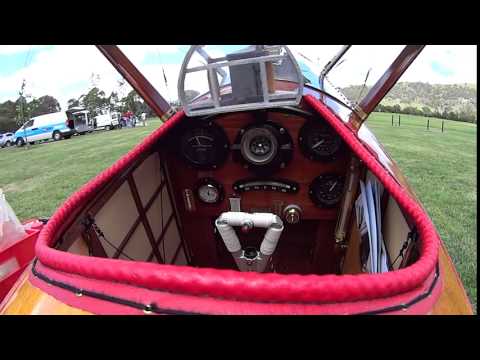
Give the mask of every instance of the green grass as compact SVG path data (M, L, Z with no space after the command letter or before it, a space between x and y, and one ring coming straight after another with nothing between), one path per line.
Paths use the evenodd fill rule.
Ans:
M441 132L442 119L430 118L430 131L426 130L427 118L401 114L401 126L398 128L398 115L394 115L394 126L391 125L391 114L381 113L374 113L367 121L369 127L385 147L399 166L433 221L452 258L461 277L471 301L476 309L477 293L476 279L477 273L476 221L477 217L477 135L477 128L474 124L444 120L444 133Z
M109 166L138 143L146 136L161 125L160 119L149 119L148 126L109 131L99 131L82 136L75 136L67 140L37 144L27 148L5 148L0 150L0 186L4 191L8 201L20 219L24 220L34 217L50 217L58 206L72 193L102 170Z
M445 132L441 134L441 119L430 119L430 131L426 131L426 118L405 115L401 115L401 126L391 126L391 114L375 113L367 121L369 126L397 162L434 222L460 274L472 302L476 307L476 206L477 200L476 189L476 125L449 121L445 121ZM58 142L35 145L29 148L0 149L0 186L6 194L7 199L20 219L51 216L54 211L72 192L115 161L161 124L160 119L148 120L148 126L107 132L103 131Z

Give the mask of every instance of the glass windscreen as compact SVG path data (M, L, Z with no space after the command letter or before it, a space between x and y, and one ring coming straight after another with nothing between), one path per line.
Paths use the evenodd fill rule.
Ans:
M184 60L178 81L179 98L187 115L234 111L261 108L284 105L298 105L301 98L304 81L298 65L293 56L286 46L274 45L243 45L227 46L201 45L191 47Z
M369 89L384 73L403 48L403 45L353 45L343 56L326 76L323 90L351 106L357 103L367 94ZM159 92L173 106L182 106L178 96L178 81L183 60L190 49L190 45L153 45L145 46L125 45L119 47L146 77ZM320 88L319 77L326 64L341 50L343 45L289 45L288 47L300 69L304 85ZM232 73L228 66L219 66L215 72L215 77L209 78L207 69L189 73L185 77L185 95L187 101L200 100L203 95L207 101L210 89L209 82L218 82L220 99L226 99L231 92ZM192 56L188 66L190 68L205 66L212 59L221 59L230 54L242 53L249 45L210 45L203 47L204 53L197 52ZM289 66L274 66L275 78L287 80L294 79L293 72L289 72Z
M324 90L330 93L335 89L339 89L352 105L360 103L363 98L367 95L369 90L380 78L387 70L406 45L370 45L366 46L358 45L353 45L339 60L336 64L326 76L324 84Z

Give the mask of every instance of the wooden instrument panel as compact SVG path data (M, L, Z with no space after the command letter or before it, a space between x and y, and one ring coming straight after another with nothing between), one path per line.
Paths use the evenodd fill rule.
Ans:
M238 194L233 190L233 184L239 180L256 178L255 174L232 159L232 151L229 152L226 162L218 169L205 171L194 169L181 159L180 154L172 152L168 155L167 163L170 169L171 181L179 208L185 212L195 216L206 217L218 216L221 212L230 211L229 197L241 195L241 210L247 212L272 212L280 215L284 207L290 204L299 205L303 209L302 219L313 219L332 220L336 219L338 208L326 209L318 208L311 200L309 196L309 185L315 177L328 173L334 173L340 175L345 175L348 164L348 150L345 145L336 160L332 162L313 161L305 157L300 150L298 140L300 130L308 119L300 115L287 113L268 112L268 120L280 125L287 130L293 140L293 155L291 160L285 167L278 170L268 177L272 179L283 179L299 183L299 191L295 193L285 193L261 190L245 192ZM232 113L210 118L217 124L223 128L229 140L230 145L234 143L239 131L256 120L253 113ZM206 204L200 201L195 194L195 185L198 180L205 177L211 177L224 186L225 195L224 200L217 204ZM194 194L194 211L187 211L183 195L184 189L190 189ZM194 122L200 120L192 118L192 127Z

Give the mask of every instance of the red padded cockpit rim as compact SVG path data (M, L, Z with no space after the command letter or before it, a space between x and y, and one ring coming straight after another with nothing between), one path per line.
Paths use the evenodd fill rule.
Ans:
M314 97L308 95L303 98L317 113L330 123L343 139L379 180L384 184L385 188L412 219L417 228L421 242L420 256L417 262L405 269L379 274L335 275L298 275L243 273L238 271L147 263L116 259L96 258L73 254L53 249L52 244L57 238L60 229L68 214L90 200L96 192L116 176L129 167L143 152L148 151L174 126L184 118L184 112L178 112L165 124L150 135L128 153L73 194L55 213L39 235L36 250L39 262L53 269L97 279L127 283L143 287L176 293L223 298L228 299L269 302L317 303L365 300L398 294L419 287L434 270L438 255L439 238L435 229L427 214L387 172L367 150L358 139L331 110Z

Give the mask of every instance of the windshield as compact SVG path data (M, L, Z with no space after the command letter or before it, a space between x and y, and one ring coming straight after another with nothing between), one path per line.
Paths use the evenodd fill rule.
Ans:
M190 48L190 45L153 45L149 46L122 45L118 46L169 103L179 105L177 82L183 60ZM305 84L318 88L319 84L318 78L322 69L335 54L341 49L343 45L289 45L288 47L298 64ZM225 54L236 52L246 48L246 45L218 45L207 47L208 55L212 58L221 57ZM196 96L209 90L207 82L197 82L195 92L191 92L191 96ZM229 71L218 73L219 83L230 83L230 76ZM283 75L288 75L287 67L279 68L276 73L276 77ZM195 60L199 66L205 64L205 59L199 54L195 56Z
M325 91L332 92L334 88L340 89L341 91L352 105L358 104L367 95L369 90L381 77L398 56L405 46L403 45L377 45L371 46L353 45L339 60L331 70L325 77Z
M358 103L367 95L369 90L385 72L404 47L403 45L353 45L348 50L338 61L325 77L323 84L323 91L339 100L351 108ZM180 106L177 84L182 62L191 46L185 45L172 45L132 46L118 46L160 93L172 106ZM288 47L299 66L305 85L322 89L319 79L321 72L329 62L342 49L343 45L290 45ZM245 49L245 45L218 45L209 47L208 57L212 58ZM197 81L193 75L186 81L190 86L193 82L192 91L187 92L188 97L192 99L209 91L208 82ZM217 75L219 84L229 84L231 80L229 71L219 71ZM197 53L196 60L200 66L205 64L205 58ZM277 72L276 77L281 74Z

